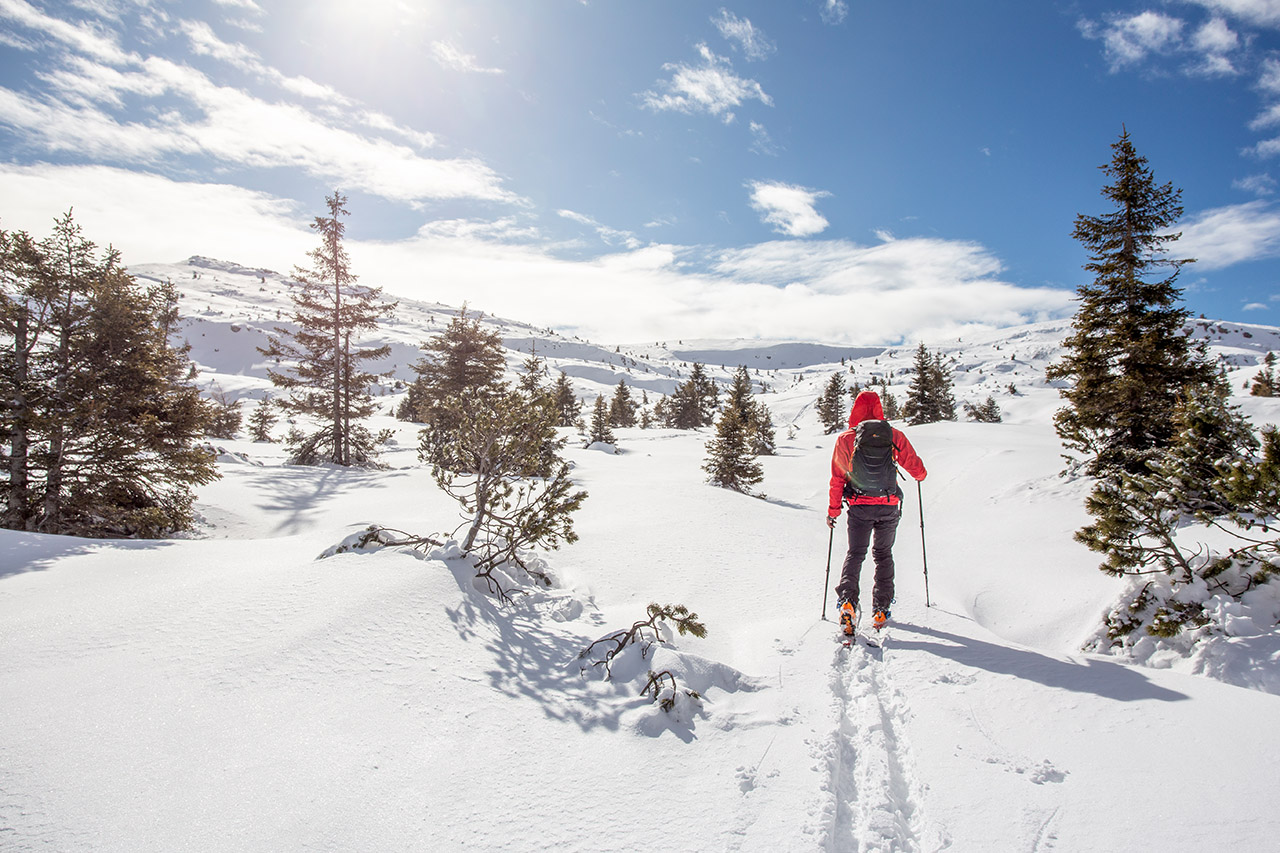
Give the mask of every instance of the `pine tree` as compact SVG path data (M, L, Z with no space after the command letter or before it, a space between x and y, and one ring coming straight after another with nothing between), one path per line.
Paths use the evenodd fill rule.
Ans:
M261 400L251 413L249 419L249 434L252 441L259 442L274 442L270 429L277 423L278 419L272 399L268 394Z
M425 356L413 366L418 375L411 389L406 404L412 411L411 417L424 425L420 434L430 462L447 466L451 465L448 449L458 424L457 410L452 402L465 394L480 396L501 394L505 388L502 377L506 362L500 334L481 327L480 319L469 317L464 307L443 331L423 346Z
M231 399L229 395L219 386L215 383L211 388L209 394L211 406L212 417L208 431L208 435L213 438L228 440L234 439L242 424L243 420L240 401Z
M895 396L891 393L889 384L886 380L882 378L879 389L879 395L882 402L882 406L886 419L892 421L900 417L901 411Z
M1002 422L1002 414L994 396L988 396L985 402L976 406L966 401L963 405L967 417L976 422L983 423L997 423Z
M953 376L951 368L939 352L934 354L931 367L932 371L930 382L932 396L939 420L948 421L957 420L956 403L953 393Z
M182 381L189 367L185 349L170 346L167 333L174 326L176 301L172 287L143 288L124 270L114 249L100 255L69 214L57 219L50 239L36 243L24 234L0 234L0 365L0 385L10 405L1 408L9 476L0 486L4 526L57 534L154 537L191 526L194 497L191 488L218 478L213 458L196 443L207 427L210 412L195 388Z
M838 372L832 375L816 405L817 413L825 434L832 434L841 431L844 427L847 419L844 403L845 386L843 373Z
M571 382L564 371L560 371L552 391L557 418L556 425L562 427L574 427L581 417L582 406L581 402L577 397Z
M746 441L749 452L756 456L776 454L776 439L770 411L767 406L755 400L752 391L752 382L746 366L740 366L735 373L725 404L725 410L733 409L737 412L746 432Z
M1274 352L1268 352L1264 358L1264 367L1254 378L1250 390L1252 396L1275 397L1280 390L1275 372L1277 358Z
M750 451L746 426L736 408L728 406L721 415L716 427L716 435L707 445L707 457L702 469L708 473L708 481L713 485L747 493L750 487L763 481L763 469Z
M460 502L470 521L461 546L465 552L475 558L476 571L502 598L508 599L498 568L516 566L535 576L523 555L529 547L558 548L561 543L576 541L572 517L587 496L585 491L574 491L568 465L558 456L566 440L556 437L552 406L529 406L523 392L502 388L471 388L448 400L453 435L446 453L451 465L445 466L432 462L439 448L424 441L418 450L421 460L432 463L432 475L441 489ZM542 467L548 443L553 448L554 464L543 475L530 475L531 470Z
M1181 292L1175 283L1182 266L1193 261L1168 257L1168 248L1181 234L1166 231L1182 216L1181 192L1168 183L1159 185L1125 130L1112 148L1112 161L1101 169L1113 181L1101 190L1114 209L1100 216L1077 215L1073 236L1089 250L1091 260L1083 267L1095 276L1092 282L1080 285L1072 335L1065 341L1066 357L1048 369L1047 378L1070 383L1059 392L1068 404L1055 415L1055 427L1066 448L1082 457L1088 475L1113 478L1118 472L1142 473L1149 455L1169 445L1174 429L1171 415L1179 399L1193 387L1212 380L1205 362L1197 356L1183 330L1189 313L1179 304Z
M336 192L326 198L329 216L315 218L311 227L320 237L320 246L308 253L313 265L309 268L295 267L296 284L290 295L294 305L293 321L298 328L293 330L277 327L266 348L259 348L264 355L289 362L284 370L267 370L274 384L290 393L279 404L290 413L312 417L325 426L310 435L295 430L291 435L292 461L299 464L373 465L378 441L360 422L376 410L369 387L379 376L363 369L364 362L386 357L391 347L359 348L354 339L362 333L377 329L379 318L395 309L395 303L380 302L381 289L358 286L343 241L346 197Z
M718 390L700 363L694 363L689 378L678 386L672 394L661 400L654 412L665 427L677 429L695 429L713 424L718 403Z
M616 445L616 439L613 433L609 415L608 405L603 395L596 398L587 441L587 447L597 443Z
M940 353L932 355L922 342L917 349L912 370L912 377L905 402L902 408L902 415L912 426L956 419L956 411L950 367L946 363Z
M624 380L619 380L609 404L609 419L611 426L622 428L634 427L636 423L637 405L630 395L630 391Z

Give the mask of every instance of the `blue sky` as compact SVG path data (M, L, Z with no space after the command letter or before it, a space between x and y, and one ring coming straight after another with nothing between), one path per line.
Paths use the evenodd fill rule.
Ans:
M0 0L0 227L47 233L53 216L71 207L91 238L122 248L126 263L171 262L198 253L288 271L314 243L307 226L334 187L349 196L348 236L357 274L392 293L473 307L609 342L735 337L905 344L1068 314L1086 256L1070 236L1076 213L1105 213L1099 170L1124 126L1159 178L1182 188L1186 212L1178 254L1200 259L1182 273L1188 308L1218 318L1280 324L1280 0L1154 0L1150 2L761 0L707 4L690 0L285 0L69 0Z

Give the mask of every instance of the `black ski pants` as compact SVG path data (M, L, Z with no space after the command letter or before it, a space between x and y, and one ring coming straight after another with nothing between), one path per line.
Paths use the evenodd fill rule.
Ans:
M872 610L888 610L894 598L894 564L892 551L901 514L901 505L848 505L848 532L849 544L840 579L836 587L838 599L854 602L856 606L859 601L861 568L870 546L875 566Z

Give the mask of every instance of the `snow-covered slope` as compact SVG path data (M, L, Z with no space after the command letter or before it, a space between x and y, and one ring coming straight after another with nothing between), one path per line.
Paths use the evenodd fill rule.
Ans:
M200 538L153 542L97 542L0 531L0 849L17 851L434 850L1039 851L1269 849L1280 831L1276 812L1279 696L1172 669L1139 668L1077 650L1119 590L1070 534L1082 523L1085 483L1059 479L1060 450L1048 418L1059 399L1042 378L1068 327L1056 322L925 344L954 360L958 398L977 402L993 394L1007 416L1002 424L945 423L906 429L929 469L921 506L911 490L899 532L896 622L882 652L841 647L821 613L828 544L834 574L844 549L823 524L831 438L820 431L811 404L834 370L905 381L915 342L847 359L823 348L707 342L601 346L489 317L503 332L514 371L533 345L586 394L604 393L619 380L677 381L697 354L734 350L742 360L707 361L717 379L751 358L795 356L785 369L759 368L782 446L765 464L764 500L708 487L700 469L708 432L619 430L619 455L569 447L575 478L590 494L576 520L580 541L545 557L559 583L504 607L472 583L466 564L444 551L319 554L371 522L425 534L454 530L459 513L417 462L413 427L379 418L397 433L380 472L286 467L279 444L224 442L223 478L200 491ZM133 269L180 284L200 379L254 397L268 386L249 346L285 307L274 274L205 261ZM687 604L710 631L618 657L611 680L577 654L594 640L643 618L649 602ZM1280 335L1269 327L1214 323L1199 330L1231 364L1237 390ZM409 304L386 338L403 345L402 369L420 340L447 322L455 308ZM671 671L683 689L671 714L640 694L649 671ZM1240 399L1257 421L1280 422L1276 400ZM1259 645L1255 666L1280 668Z

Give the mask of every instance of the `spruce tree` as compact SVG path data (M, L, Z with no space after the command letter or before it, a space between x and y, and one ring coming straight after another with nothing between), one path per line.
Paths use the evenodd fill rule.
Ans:
M940 354L931 354L922 342L917 349L912 369L912 378L902 410L902 415L912 426L956 419L956 409L950 368Z
M562 427L574 427L581 417L582 403L577 397L572 384L564 371L560 371L557 378L552 391L555 409L557 416L556 425Z
M716 427L716 436L707 443L707 457L703 467L711 484L741 492L748 492L750 487L763 481L763 469L750 451L746 425L735 407L727 406L721 415Z
M358 286L343 241L346 197L336 192L325 198L329 216L315 218L311 227L320 236L320 245L308 253L313 264L308 268L294 267L296 282L291 292L295 330L277 327L266 348L259 348L263 355L287 362L283 370L267 370L274 384L289 393L279 403L288 412L316 419L323 426L309 435L297 429L291 433L292 461L299 464L373 465L378 441L360 422L376 410L369 387L381 375L368 372L362 365L368 361L384 358L391 351L389 346L362 348L355 341L362 334L377 328L379 319L395 309L395 303L380 302L381 289Z
M272 398L268 395L261 400L250 414L248 427L251 440L257 442L274 442L271 432L272 427L277 423L278 419Z
M609 415L608 404L602 394L596 400L590 425L590 429L587 440L587 446L598 443L613 445L617 443L613 433Z
M966 401L963 405L966 414L969 419L980 423L998 423L1002 421L1002 414L994 396L989 396L983 403L975 405Z
M829 380L816 404L816 410L825 434L832 434L843 430L847 421L846 410L844 404L845 387L843 372L836 372Z
M1268 352L1264 358L1264 368L1254 377L1249 391L1253 396L1274 397L1280 389L1277 385L1277 380L1275 369L1277 359L1274 352Z
M886 419L891 421L899 418L901 413L896 397L892 394L887 380L882 377L878 393L882 402L882 406Z
M1077 215L1073 236L1088 250L1090 259L1084 267L1094 278L1078 287L1078 306L1063 360L1049 367L1046 377L1070 383L1059 392L1068 404L1055 415L1055 427L1064 445L1084 462L1086 472L1095 477L1115 477L1119 472L1142 473L1149 455L1169 445L1174 429L1172 414L1179 398L1211 378L1208 368L1195 352L1183 330L1189 313L1180 305L1179 271L1192 259L1174 259L1167 253L1180 234L1167 230L1182 217L1181 192L1168 183L1159 184L1125 130L1112 148L1112 161L1100 169L1111 181L1101 191L1113 208L1102 215Z
M611 426L622 428L635 427L637 420L637 405L631 396L630 391L624 380L619 380L609 404L609 419Z
M735 373L725 404L725 410L732 409L737 412L746 432L746 441L749 452L753 455L774 455L776 451L776 439L770 411L767 406L755 400L752 390L752 382L746 366L740 366Z
M957 419L956 403L953 393L953 377L951 368L939 351L933 355L931 370L930 388L939 421L953 421Z
M228 440L234 439L242 424L243 420L240 401L234 400L219 386L215 383L211 388L209 394L212 417L207 435L213 438Z
M478 317L469 317L465 306L441 333L423 345L424 357L413 366L418 376L411 388L407 403L414 410L411 417L425 426L420 433L428 460L434 464L451 465L448 449L459 420L453 401L465 394L482 396L501 394L505 388L502 378L506 363L501 337L497 332L484 330Z
M185 348L171 347L167 334L174 324L176 301L172 287L143 288L124 270L114 249L100 255L69 214L57 219L52 237L37 243L24 234L0 234L0 387L10 404L1 408L9 476L0 486L4 526L57 534L156 537L191 526L194 487L217 478L214 459L196 443L208 426L210 411L196 389L183 381L189 367Z

